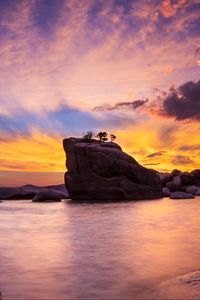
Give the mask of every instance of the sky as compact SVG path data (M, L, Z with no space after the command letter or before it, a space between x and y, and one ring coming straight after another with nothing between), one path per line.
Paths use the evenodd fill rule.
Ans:
M144 166L165 172L177 169L184 171L200 168L200 0L162 0L7 0L0 0L0 185L18 185L28 183L42 184L61 183L65 169L65 156L62 146L63 138L73 136L79 137L90 130L96 133L103 130L117 135L116 142L120 144L125 152L131 155Z

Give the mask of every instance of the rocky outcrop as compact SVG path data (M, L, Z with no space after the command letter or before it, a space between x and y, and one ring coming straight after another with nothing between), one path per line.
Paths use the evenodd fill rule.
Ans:
M21 187L0 187L0 199L4 200L17 199L33 199L38 193L43 192L48 192L54 194L58 194L56 195L63 199L68 199L69 195L64 184L57 185L43 186L39 186L27 184Z
M19 187L0 187L0 199L4 200L9 199L20 199L21 195L21 191Z
M200 170L196 169L191 172L182 172L178 170L175 170L170 173L161 173L159 174L163 188L163 195L164 197L171 196L173 196L169 198L175 199L174 197L179 197L177 199L181 199L180 196L182 192L195 196L199 196L200 194ZM181 195L184 197L184 194Z
M65 181L66 187L72 200L104 201L105 200L122 200L145 199L153 199L162 197L162 192L159 175L155 171L142 167L134 158L123 152L120 146L113 142L100 142L95 140L91 140L88 142L83 139L69 138L62 141L67 158L66 164L68 171L65 175Z

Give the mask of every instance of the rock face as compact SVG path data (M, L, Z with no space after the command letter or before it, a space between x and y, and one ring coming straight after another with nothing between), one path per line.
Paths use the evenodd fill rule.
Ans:
M118 200L149 199L162 198L162 190L159 177L155 171L144 168L133 158L122 151L121 147L115 143L111 142L99 142L95 140L88 142L83 139L71 138L63 140L63 144L67 159L66 164L68 171L65 175L65 181L66 187L72 200L87 200L91 201Z

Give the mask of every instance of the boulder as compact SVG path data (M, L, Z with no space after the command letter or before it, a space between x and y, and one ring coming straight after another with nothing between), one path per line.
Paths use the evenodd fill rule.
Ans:
M162 189L163 193L163 197L169 197L171 194L170 190L166 187L165 187Z
M64 184L59 184L61 185L56 185L48 186L48 190L56 193L63 199L69 199L69 195L67 190Z
M65 175L65 184L70 196L72 200L100 201L109 200L122 200L149 199L162 198L162 193L161 184L159 176L156 172L143 167L132 157L122 151L120 146L113 142L101 142L94 140L87 142L85 140L76 138L68 138L63 141L63 145L67 159L66 164L68 171Z
M193 194L192 196L192 194L180 191L179 191L172 193L170 197L170 199L190 199L195 198Z
M200 187L200 179L195 179L194 181L194 185Z
M191 173L193 176L195 180L200 180L200 169L196 169L191 172Z
M42 191L48 191L48 187L42 186L40 186L28 184L23 186L19 189L21 189L21 193L24 197L31 198L31 199L38 193Z
M20 188L16 187L0 187L0 199L6 199L4 200L9 199L20 199L21 197L21 192Z
M166 188L168 188L170 192L173 192L178 191L178 187L174 182L170 181L166 184Z
M195 195L197 195L200 190L200 188L196 186L192 185L194 186L186 186L185 188L185 192L188 193Z
M56 192L50 191L42 191L38 193L34 196L34 197L32 201L35 202L60 202L62 197L58 194Z
M60 198L64 199L68 199L69 197L69 195L64 184L47 186L39 186L28 184L21 187L0 187L0 199L6 199L4 200L15 199L33 199L33 197L37 194L41 192L49 192L56 193Z
M176 176L177 176L182 172L180 170L176 169L174 169L171 173L171 175Z
M173 175L170 173L159 173L160 178L162 186L165 187L167 183L173 179Z
M193 185L194 179L194 177L192 173L186 172L184 172L179 175L181 179L182 185Z
M181 180L180 176L174 176L172 180L172 182L176 185L176 189L179 190L179 188L180 188L182 183Z

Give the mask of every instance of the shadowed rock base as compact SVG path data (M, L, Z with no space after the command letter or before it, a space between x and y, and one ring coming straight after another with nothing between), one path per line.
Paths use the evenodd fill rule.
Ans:
M66 187L72 200L100 201L111 200L134 200L162 198L162 192L159 175L155 171L147 169L141 166L135 159L123 152L120 146L113 142L101 143L95 140L91 140L91 142L86 142L84 139L70 138L64 140L63 143L64 148L67 158L66 164L68 171L65 175L65 181Z

